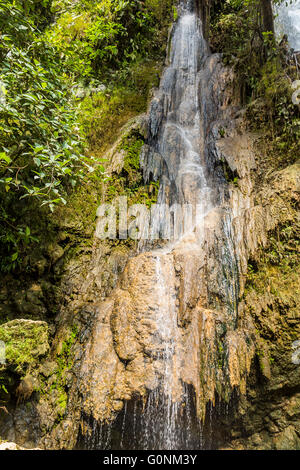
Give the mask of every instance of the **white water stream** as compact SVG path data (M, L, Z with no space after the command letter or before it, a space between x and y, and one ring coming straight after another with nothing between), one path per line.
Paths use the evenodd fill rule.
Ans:
M292 48L296 51L300 51L300 0L292 0L292 2L288 1L284 1L281 5L275 8L275 12L277 16L275 21L277 34L281 36L285 34L288 36L289 43Z

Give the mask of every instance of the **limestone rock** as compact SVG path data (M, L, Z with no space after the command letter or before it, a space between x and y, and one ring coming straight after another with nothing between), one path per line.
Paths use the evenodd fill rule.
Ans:
M1 443L0 441L0 451L7 450L14 450L12 451L19 450L43 450L39 448L25 448L20 446L13 442L5 442Z

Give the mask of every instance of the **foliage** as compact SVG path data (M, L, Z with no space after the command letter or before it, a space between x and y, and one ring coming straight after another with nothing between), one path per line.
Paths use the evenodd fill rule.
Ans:
M273 265L283 265L288 266L293 269L299 264L299 239L300 229L299 224L295 223L294 225L290 225L286 224L282 226L277 227L276 231L269 239L269 248L264 254L264 262Z
M57 391L58 419L59 421L64 415L67 404L68 397L66 392L67 388L67 374L70 370L73 364L73 359L72 348L78 336L78 326L74 324L69 335L62 344L61 350L57 357L56 361L58 366L55 383L54 381L50 387L50 391ZM43 389L42 392L46 392Z
M118 130L123 126L133 117L145 110L145 97L141 94L138 96L135 91L124 87L120 86L110 90L106 89L102 91L97 92L81 101L78 106L80 111L80 124L82 131L86 134L90 144L95 151L97 147L103 147L104 141L106 146L110 145L114 142Z
M175 0L162 1L154 0L137 1L129 0L82 0L75 2L67 0L0 0L0 29L2 34L0 49L0 192L3 202L0 215L0 271L11 271L24 265L26 254L34 242L38 243L41 235L38 222L39 215L46 220L48 209L54 210L57 205L66 203L78 178L94 170L96 161L83 155L83 146L87 144L99 156L114 141L119 130L129 119L146 110L149 92L158 82L160 69L158 64L164 56L169 25L176 17ZM93 178L99 181L104 169L101 157ZM80 94L80 89L84 94L84 100ZM87 89L94 89L88 94Z
M222 52L226 64L233 65L238 75L238 81L244 86L242 91L244 99L248 97L256 86L259 80L259 70L264 62L266 53L270 54L273 48L272 37L268 33L264 35L261 24L262 24L259 5L259 0L229 0L225 2L217 2L213 11L210 38L213 49Z
M69 70L73 72L75 76L86 77L93 76L108 81L117 77L120 71L128 68L142 57L161 59L166 43L167 28L174 15L174 0L167 0L163 2L156 0L104 0L92 1L88 0L74 3L61 1L56 3L57 19L55 26L47 31L47 37L56 47Z
M59 192L59 188L64 180L71 175L80 160L80 148L78 136L74 133L75 122L74 111L69 103L67 85L62 79L62 71L57 64L57 57L50 45L40 41L34 36L32 23L22 20L22 11L12 7L10 10L0 2L0 21L1 29L5 31L4 22L10 26L10 15L19 17L16 28L2 36L0 52L2 58L1 67L1 79L4 96L0 105L1 139L2 152L0 154L1 166L0 181L6 192L13 190L18 193L21 198L34 196L41 200L41 204L48 204L52 207L55 202L65 202ZM24 41L23 36L16 41L15 29L20 30L25 32L29 31L29 35L24 46L20 47Z
M255 99L250 105L248 109L248 116L251 122L252 127L260 128L263 127L266 131L266 136L270 145L270 150L276 158L280 166L293 163L299 158L300 126L300 118L299 107L295 106L292 101L292 92L291 83L296 77L293 64L283 64L279 52L277 56L267 61L261 69L261 76L260 81L257 86Z
M2 33L0 48L0 191L2 202L0 217L1 223L0 234L1 270L9 271L15 268L25 245L37 240L31 236L31 228L20 222L20 210L30 206L33 211L37 209L36 203L26 202L25 198L37 200L40 206L48 206L52 211L57 203L66 203L66 190L74 185L77 179L82 173L84 164L90 169L89 161L82 155L82 141L77 129L77 115L71 102L68 84L56 52L55 48L41 38L34 21L39 12L38 5L46 7L49 2L30 2L23 6L23 2L9 2L0 0L0 29ZM31 8L35 7L35 14L30 16Z
M260 293L265 293L266 285L270 285L270 292L276 294L282 290L278 285L288 283L294 283L296 288L290 292L294 294L298 291L299 261L299 240L300 228L298 221L288 222L277 226L273 233L270 233L268 248L260 248L258 261L249 261L248 266L246 294L249 290L254 289Z
M34 23L39 29L43 29L50 24L51 20L53 19L53 15L51 9L53 1L51 0L16 0L13 2L5 2L9 4L12 4L26 14L24 15L31 17Z

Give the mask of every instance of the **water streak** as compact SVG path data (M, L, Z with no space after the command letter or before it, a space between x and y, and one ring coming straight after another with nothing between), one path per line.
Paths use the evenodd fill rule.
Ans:
M280 35L287 34L290 45L295 51L300 51L300 0L295 0L291 3L285 2L281 5L276 7L276 13L277 15L275 23L276 25L277 34Z

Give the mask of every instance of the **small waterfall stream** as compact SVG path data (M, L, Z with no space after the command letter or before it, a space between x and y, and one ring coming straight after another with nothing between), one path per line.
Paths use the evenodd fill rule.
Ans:
M275 20L277 34L281 36L285 33L288 37L289 43L292 48L296 51L300 51L300 0L293 0L293 2L284 2L280 5L275 8L276 15L276 22Z

